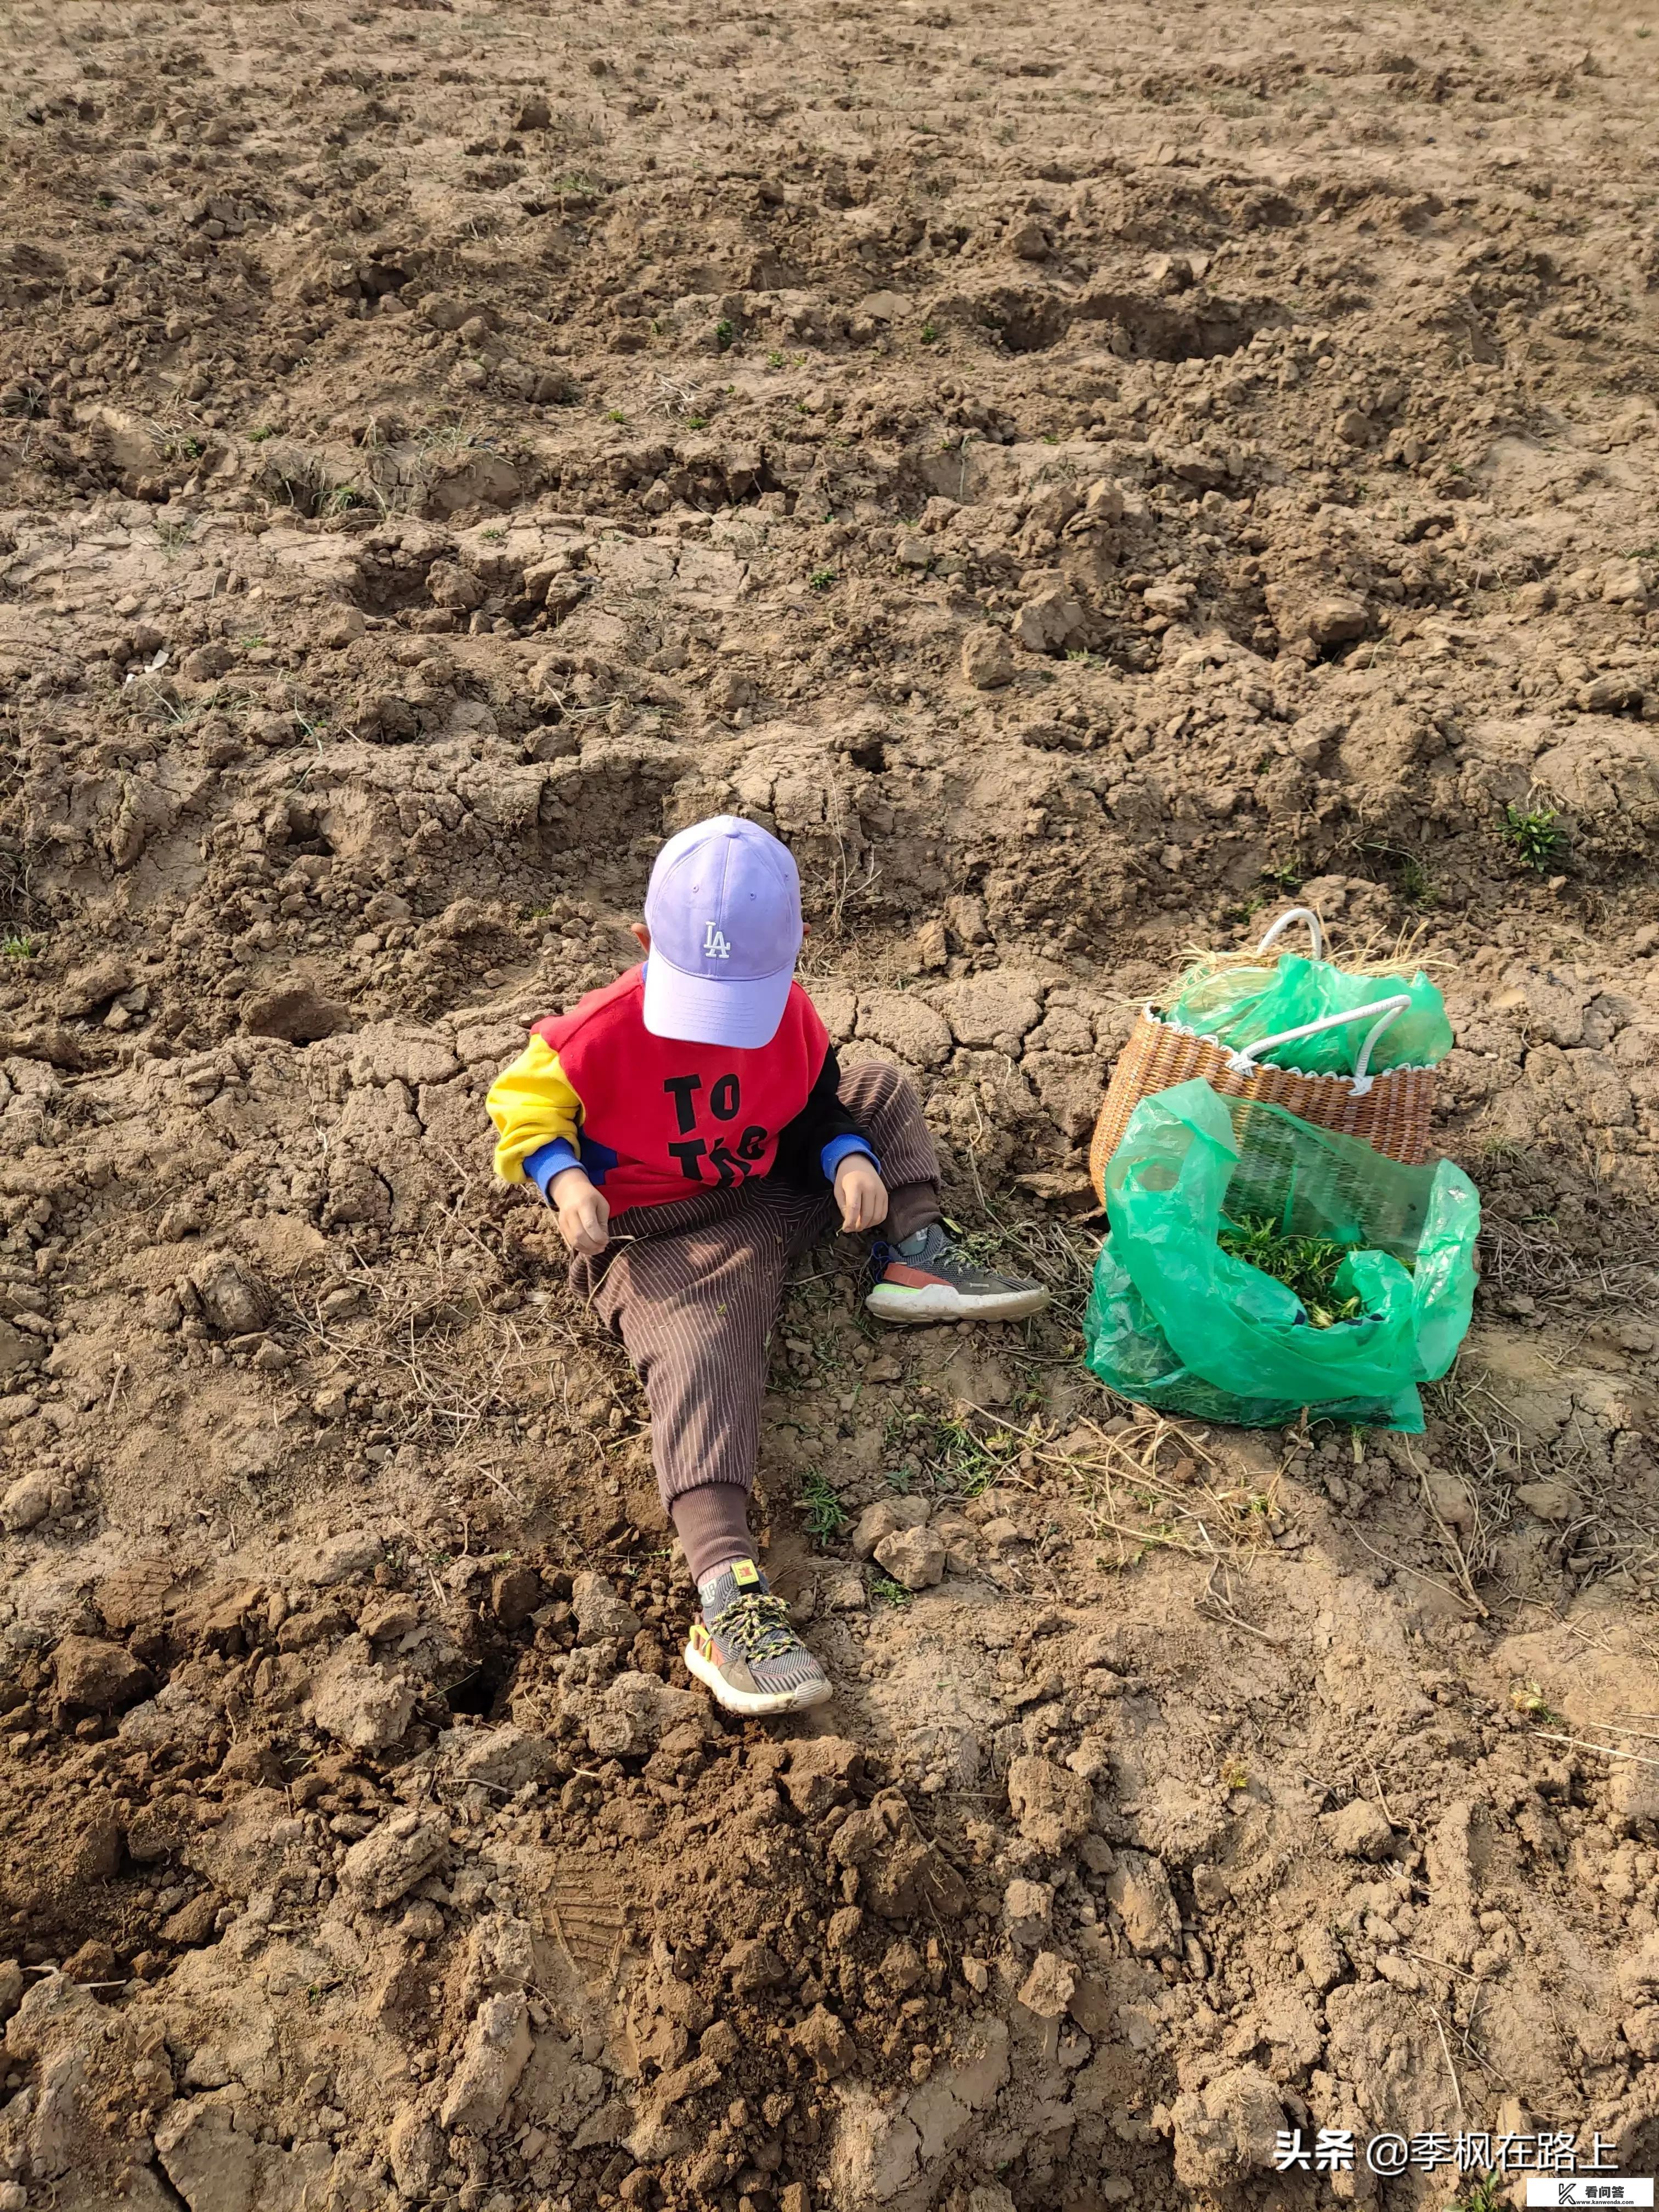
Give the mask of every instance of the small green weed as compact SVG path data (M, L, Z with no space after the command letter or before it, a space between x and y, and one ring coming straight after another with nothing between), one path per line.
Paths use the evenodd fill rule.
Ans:
M617 424L625 424L626 417L622 410L612 409L605 411L604 420Z
M801 1484L800 1500L807 1531L816 1543L823 1545L840 1535L848 1524L848 1517L830 1483L818 1469L807 1469Z
M733 323L728 319L722 318L714 325L714 336L717 349L722 353L729 349L733 343L736 332Z
M1539 1685L1529 1682L1517 1686L1510 1694L1512 1708L1527 1718L1538 1723L1557 1727L1563 1725L1563 1716L1550 1707Z
M781 351L775 349L769 351L766 356L767 365L775 369L781 369L785 365L785 357Z
M936 1491L975 1498L992 1486L1017 1463L1025 1441L1017 1433L994 1425L981 1432L968 1416L939 1417L925 1413L902 1414L894 1409L884 1424L883 1449L888 1461L908 1462L889 1470L888 1483L902 1493L913 1487L919 1472Z
M1503 2177L1498 2170L1491 2169L1477 2177L1470 2177L1453 2202L1453 2212L1503 2212Z
M484 529L480 534L484 542L499 543L504 541L507 533L503 529L496 527Z
M1492 1136L1482 1140L1481 1152L1483 1158L1495 1166L1522 1166L1526 1164L1528 1157L1524 1148L1514 1139L1501 1136Z
M1338 1298L1333 1290L1334 1276L1347 1255L1345 1248L1329 1237L1287 1236L1269 1219L1244 1218L1236 1225L1224 1228L1217 1239L1222 1250L1284 1283L1301 1302L1313 1327L1321 1328L1359 1317L1363 1308L1357 1294Z
M278 434L273 426L261 426L252 429L248 434L249 441L255 443L264 442Z
M687 427L694 431L708 427L709 418L702 415L693 413L686 417Z
M1499 826L1499 836L1523 863L1540 873L1545 872L1563 857L1566 842L1565 833L1557 827L1556 811L1547 808L1523 808L1512 802L1506 807L1504 819Z
M1424 864L1414 857L1407 857L1401 865L1400 877L1401 895L1409 903L1427 907L1437 903L1438 894Z
M367 506L368 502L364 494L356 485L347 483L336 487L323 503L322 512L326 514L338 514Z
M1297 855L1284 860L1274 860L1261 871L1261 880L1272 884L1282 892L1291 894L1300 890L1306 876L1305 865Z
M8 931L0 939L0 954L9 960L25 961L35 957L38 949L33 939L24 933Z
M832 568L825 567L814 569L808 576L809 587L819 593L829 591L837 580L837 573Z
M939 330L933 323L927 321L923 324L919 333L921 343L926 345L932 345L939 342Z
M911 1602L912 1593L901 1583L884 1576L875 1576L871 1582L871 1593L876 1599L897 1607L908 1606Z

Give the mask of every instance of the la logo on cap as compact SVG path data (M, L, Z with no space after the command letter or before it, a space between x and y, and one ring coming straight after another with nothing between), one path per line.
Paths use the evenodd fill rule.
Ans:
M712 921L706 924L702 951L708 957L723 959L730 957L730 945L725 935Z

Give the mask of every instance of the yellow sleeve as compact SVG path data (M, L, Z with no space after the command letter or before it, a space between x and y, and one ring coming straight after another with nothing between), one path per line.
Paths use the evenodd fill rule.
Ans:
M523 1161L547 1144L561 1139L576 1146L583 1114L581 1101L563 1073L558 1056L539 1036L532 1036L522 1054L498 1076L487 1095L486 1108L499 1135L494 1155L495 1172L508 1182L523 1180Z

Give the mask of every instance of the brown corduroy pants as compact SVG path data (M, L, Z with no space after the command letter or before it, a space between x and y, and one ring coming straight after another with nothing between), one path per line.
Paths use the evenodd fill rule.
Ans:
M789 1266L840 1218L830 1188L805 1193L762 1180L669 1205L627 1210L611 1218L611 1243L599 1257L572 1261L570 1285L622 1340L643 1382L651 1417L654 1466L664 1504L707 1485L730 1485L747 1493L754 1476L769 1346ZM896 1239L938 1218L938 1158L915 1091L905 1076L886 1065L863 1062L844 1071L840 1094L878 1156L890 1196L890 1218L878 1233Z

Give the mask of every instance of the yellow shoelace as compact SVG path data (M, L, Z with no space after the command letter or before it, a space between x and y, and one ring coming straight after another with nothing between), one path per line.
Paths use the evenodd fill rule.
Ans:
M769 1594L742 1595L723 1608L709 1625L711 1635L728 1642L746 1662L777 1656L794 1641L787 1601Z

